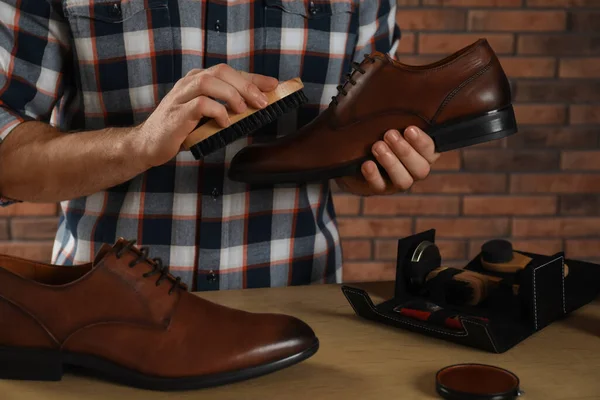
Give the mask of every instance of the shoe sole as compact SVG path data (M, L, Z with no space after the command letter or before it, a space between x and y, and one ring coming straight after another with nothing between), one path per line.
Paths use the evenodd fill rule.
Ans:
M239 370L210 375L176 378L166 378L147 375L99 357L77 353L65 353L55 350L7 347L0 347L0 379L36 381L61 381L64 371L64 367L79 367L92 376L101 378L128 386L142 389L162 391L175 391L199 389L223 385L259 377L286 368L303 361L314 355L319 347L319 342L316 338L314 344L309 348L297 354L270 363Z
M445 152L496 140L511 136L517 132L517 124L513 107L509 106L502 109L492 111L476 117L454 121L433 127L426 133L433 138L437 152ZM383 169L373 157L366 157L332 168L325 168L293 172L269 173L259 174L246 172L242 170L229 169L229 179L249 184L267 185L276 184L299 184L309 182L320 182L339 177L359 174L363 163L368 160L375 161L383 172Z

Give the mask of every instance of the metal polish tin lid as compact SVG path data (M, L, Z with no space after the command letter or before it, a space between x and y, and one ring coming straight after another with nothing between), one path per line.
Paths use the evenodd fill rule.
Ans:
M520 381L516 375L508 370L490 365L471 363L451 365L441 369L436 374L436 391L442 398L452 400L513 400L523 394L519 387Z

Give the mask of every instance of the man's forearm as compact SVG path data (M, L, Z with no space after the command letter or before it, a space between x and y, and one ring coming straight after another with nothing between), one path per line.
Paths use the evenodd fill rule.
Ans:
M124 182L145 171L149 166L137 155L139 148L135 141L134 128L110 128L94 131L66 134L44 123L38 122L25 122L17 127L0 146L0 195L13 199L31 202L56 202L89 195Z

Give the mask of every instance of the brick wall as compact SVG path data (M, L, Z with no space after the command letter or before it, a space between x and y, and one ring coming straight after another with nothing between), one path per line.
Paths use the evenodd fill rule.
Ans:
M43 261L49 261L51 254L52 244L58 221L57 213L58 209L57 204L39 204L21 203L7 207L0 208L0 253L13 255Z
M435 227L444 257L449 264L458 265L474 255L484 240L501 237L510 238L518 249L548 253L565 250L569 256L600 262L600 0L399 0L398 22L405 33L399 51L400 59L408 63L424 63L436 60L482 37L487 37L499 56L513 84L520 133L508 139L444 154L427 180L416 184L410 193L391 197L360 198L339 194L335 195L346 260L345 280L393 278L396 241L400 237ZM49 258L56 221L56 205L24 205L0 209L0 252L44 260Z

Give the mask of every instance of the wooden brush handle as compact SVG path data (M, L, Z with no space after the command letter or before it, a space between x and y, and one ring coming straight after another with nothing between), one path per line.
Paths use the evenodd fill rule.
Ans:
M467 304L471 305L475 305L486 299L490 292L492 290L496 288L502 280L502 278L491 276L468 270L459 270L462 271L451 278L454 280L467 282L473 290L473 296ZM433 278L441 272L450 268L451 267L439 267L429 273L426 279L428 280ZM513 294L517 295L519 290L519 285L513 285Z
M487 262L482 259L481 262L482 266L487 270L495 272L506 273L514 273L525 268L529 263L532 259L524 255L515 252L514 257L512 261L507 263L493 263ZM565 262L564 267L564 277L567 277L569 273L569 269L567 264Z
M188 151L191 147L224 129L213 118L191 132L183 143L183 148ZM300 78L293 78L293 79L286 81L280 83L276 89L265 94L268 100L268 105L275 103L285 97L300 90L304 87L303 83ZM248 106L245 112L238 114L232 114L229 111L229 116L232 124L233 124L261 110Z

